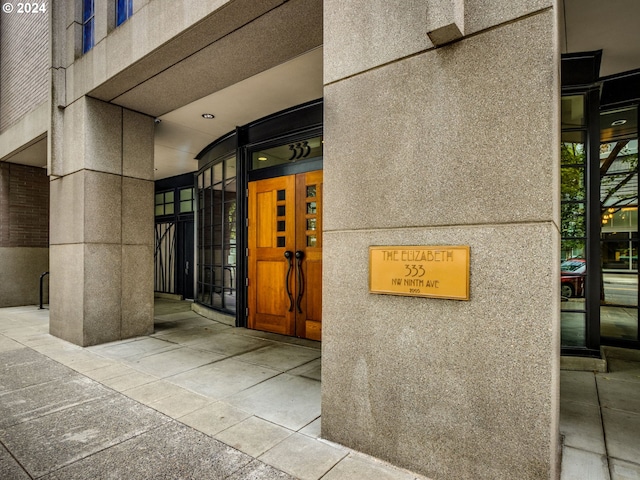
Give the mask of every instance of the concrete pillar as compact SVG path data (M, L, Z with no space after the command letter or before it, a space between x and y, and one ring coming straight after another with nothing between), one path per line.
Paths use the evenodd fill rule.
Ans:
M53 135L62 139L62 152L54 158L51 185L50 272L50 333L78 345L87 346L150 333L153 326L153 118L87 97L82 97L64 110L62 131L54 131Z
M324 0L325 131L324 170L324 234L322 436L436 479L554 479L558 471L559 311L558 145L559 61L554 4L551 0L452 1L448 9L445 0ZM470 301L463 301L370 294L368 287L368 247L374 245L470 245Z

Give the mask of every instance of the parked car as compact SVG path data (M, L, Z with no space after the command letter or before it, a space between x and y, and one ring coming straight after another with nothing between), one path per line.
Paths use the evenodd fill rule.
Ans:
M586 263L585 259L579 258L574 258L572 259L568 259L561 263L561 296L567 298L584 296L584 281L586 273Z

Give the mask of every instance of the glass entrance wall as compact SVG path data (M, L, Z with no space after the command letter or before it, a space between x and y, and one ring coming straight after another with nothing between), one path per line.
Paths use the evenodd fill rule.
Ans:
M323 103L321 98L283 111L240 127L215 141L202 150L197 156L199 167L195 192L197 225L196 230L197 273L195 302L223 313L235 316L237 326L247 326L247 272L248 258L247 229L248 225L247 198L249 181L306 171L322 169L322 137ZM189 208L192 204L191 193L180 191L178 208ZM310 231L314 228L311 221Z
M638 110L636 106L606 111L601 114L600 120L601 130L600 141L600 185L602 274L603 278L600 313L601 320L600 331L605 343L620 341L638 341L638 142Z
M198 173L198 278L197 299L199 303L230 313L236 313L237 247L237 224L236 220L237 202L237 190L236 159L235 155L219 159L211 166Z
M586 347L586 307L585 302L587 271L586 249L587 231L586 211L587 207L587 152L586 143L587 131L585 94L563 95L562 102L561 171L561 320L561 341L563 346Z

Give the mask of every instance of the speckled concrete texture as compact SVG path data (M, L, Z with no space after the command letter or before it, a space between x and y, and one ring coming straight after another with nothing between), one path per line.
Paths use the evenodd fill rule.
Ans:
M557 84L553 12L546 12L464 40L325 87L325 148L324 152L325 204L324 229L329 230L412 226L547 221L554 217L558 178L558 149L551 132L556 130Z
M53 335L78 345L83 345L83 319L84 297L82 293L85 267L84 262L84 244L75 244L55 245L51 244L50 249L50 316L49 331Z
M283 472L261 462L255 460L231 476L228 480L296 480L295 478Z
M154 182L134 178L122 177L122 212L120 220L122 224L122 243L130 245L153 245L154 239Z
M60 127L55 136L58 137L58 133L61 129L63 134L59 141L62 146L61 152L62 158L54 158L55 174L60 176L70 174L83 168L84 162L84 154L85 144L84 133L78 133L84 131L85 115L85 105L83 99L69 104L64 109L63 119L65 120L56 126Z
M36 478L126 440L156 428L170 419L152 409L119 395L111 395L45 415L33 420L15 425L0 432L5 446L18 458L25 469ZM95 478L86 471L84 478Z
M0 352L0 363L3 367L0 371L0 395L9 391L49 382L54 379L71 376L74 372L65 366L47 361L46 357L38 353L26 348L22 348L17 351Z
M59 376L47 382L4 393L2 397L2 418L0 418L0 432L2 436L4 445L12 451L12 446L25 441L20 435L15 433L21 426L70 407L111 395L112 391L93 381L77 374L67 376Z
M464 0L465 20L465 34L471 34L521 17L554 6L553 0Z
M148 79L148 72L140 72L141 77L134 86L112 100L129 109L158 116L171 111L188 103L294 58L315 48L322 44L322 0L289 0L218 40L186 57L180 59L173 65ZM210 69L213 63L224 64L226 68ZM190 88L183 88L186 83Z
M122 245L122 281L121 304L122 311L121 332L122 338L151 334L153 330L153 307L154 303L153 290L153 270L154 266L153 259L153 245Z
M134 438L59 470L44 478L48 480L67 480L93 478L104 478L107 471L111 478L133 479L142 478L175 478L210 479L227 478L240 468L249 464L252 458L215 440L176 422L170 422L156 429L148 428L146 432ZM154 472L162 472L160 477L155 477Z
M66 111L64 133L66 149L60 172L68 174L51 182L51 208L53 221L51 228L51 277L56 279L51 285L51 333L74 343L86 346L151 333L153 328L153 180L153 122L151 118L90 98L81 98ZM128 261L123 268L123 257Z
M85 187L84 189L85 173L80 171L65 176L53 179L50 183L50 225L50 245L80 243L84 241L84 215Z
M153 118L123 108L123 176L130 177L146 180L154 180L154 125Z
M463 29L464 36L475 33L551 7L553 0L432 0L428 2L416 0L395 0L391 1L377 0L362 0L347 2L336 0L325 0L324 17L325 83L331 83L419 52L434 48L427 34L432 31L454 23Z
M107 243L116 244L122 242L122 183L121 176L89 170L84 170L75 175L81 174L85 176L84 183L85 192L83 197L84 203L84 243Z
M85 274L82 289L74 293L84 295L83 328L83 346L93 345L121 339L121 324L122 265L121 246L112 244L85 244L84 267Z
M0 478L15 480L31 480L31 478L20 466L7 450L0 444Z
M109 173L122 174L122 109L118 106L107 103L88 97L84 97L79 101L85 103L84 139L86 143L84 161L84 167L92 170ZM73 133L78 134L78 130Z
M322 413L322 437L435 478L511 478L515 470L521 479L549 479L557 440L559 338L558 334L557 255L558 249L557 231L551 223L476 227L417 228L324 233ZM463 301L377 295L368 292L368 247L372 245L470 245L470 301Z
M356 73L433 47L428 37L426 24L428 3L422 0L360 0L345 2L341 0L324 0L324 80L326 84Z
M437 30L452 24L456 25L461 33L464 33L464 18L465 0L431 0L426 3L426 17L425 26L427 33Z

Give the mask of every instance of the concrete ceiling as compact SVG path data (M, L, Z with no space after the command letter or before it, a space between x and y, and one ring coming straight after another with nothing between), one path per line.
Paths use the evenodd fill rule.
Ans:
M317 48L309 53L161 116L162 121L156 128L155 156L157 180L197 169L197 163L193 158L205 146L234 128L282 109L322 96L322 48ZM640 0L565 0L560 2L560 37L562 54L603 49L601 76L606 76L640 68ZM212 120L205 120L200 116L204 113L212 113L217 117Z
M47 140L46 135L44 135L25 146L25 147L14 152L3 161L24 165L38 167L46 167L47 161Z
M603 50L600 76L604 77L640 68L640 0L564 0L561 3L560 36L562 53L573 53L598 50Z
M207 145L239 126L287 108L322 97L323 93L323 75L322 48L317 48L289 61L158 117L161 122L156 124L155 145L155 156L156 180L197 170L197 162L194 157ZM214 114L215 118L206 120L201 116L206 113Z

